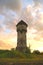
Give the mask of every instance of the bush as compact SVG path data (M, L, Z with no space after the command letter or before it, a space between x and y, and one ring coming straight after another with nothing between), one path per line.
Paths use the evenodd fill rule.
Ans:
M33 53L36 54L40 54L40 51L38 50L34 50Z
M30 54L31 52L30 48L27 47L26 52L24 53Z

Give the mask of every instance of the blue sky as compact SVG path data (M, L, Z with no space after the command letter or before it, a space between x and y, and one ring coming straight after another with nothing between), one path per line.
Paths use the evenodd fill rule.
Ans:
M4 20L4 16L0 14L0 21L3 20Z
M33 4L33 0L22 0L22 4L23 8L30 4L32 5Z

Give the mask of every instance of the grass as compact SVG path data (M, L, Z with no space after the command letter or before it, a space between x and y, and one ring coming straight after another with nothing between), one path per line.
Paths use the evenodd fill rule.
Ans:
M7 63L12 62L12 63L15 62L36 62L39 61L37 62L43 61L43 54L35 54L29 53L31 54L28 53L24 54L26 53L22 53L17 51L5 51L1 50L0 53L0 61L1 63L5 62L9 62Z
M43 55L35 55L31 58L0 58L0 62L35 62L40 61L38 62L43 61Z

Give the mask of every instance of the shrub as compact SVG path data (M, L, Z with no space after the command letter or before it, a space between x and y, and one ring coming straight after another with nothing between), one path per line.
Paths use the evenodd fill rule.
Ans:
M40 51L38 50L34 50L33 53L36 54L40 54Z

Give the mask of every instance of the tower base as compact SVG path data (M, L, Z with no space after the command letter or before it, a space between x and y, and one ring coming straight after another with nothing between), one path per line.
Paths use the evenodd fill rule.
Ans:
M17 50L21 52L26 52L27 47L16 47L16 51Z

